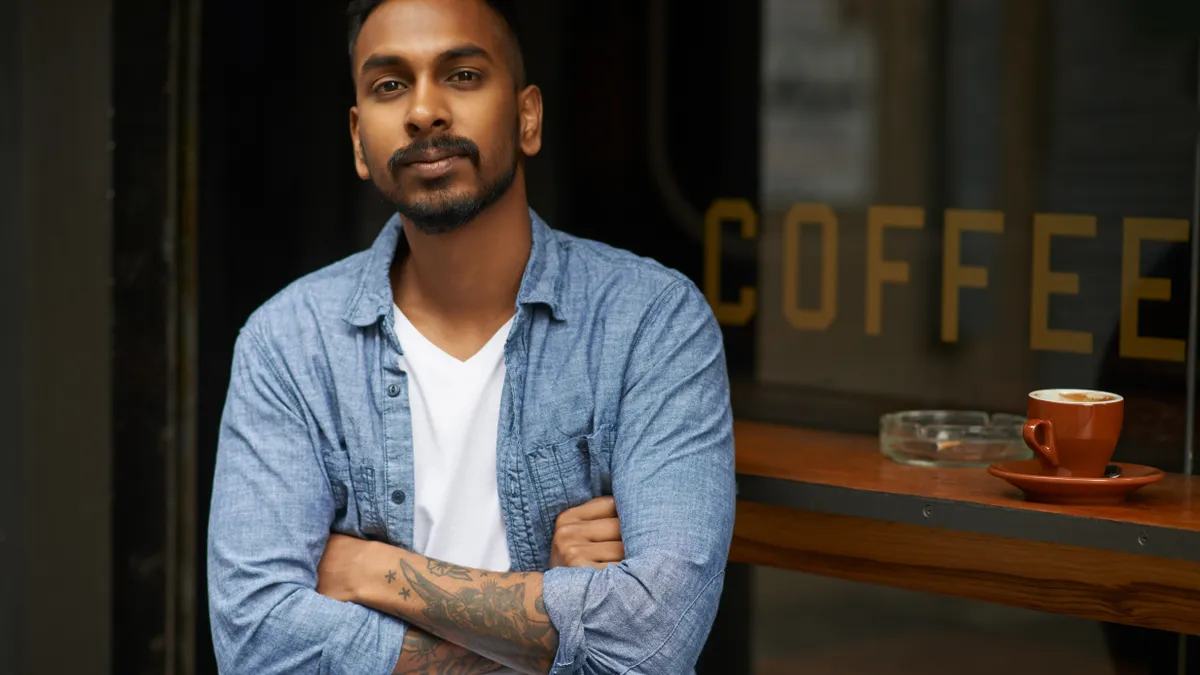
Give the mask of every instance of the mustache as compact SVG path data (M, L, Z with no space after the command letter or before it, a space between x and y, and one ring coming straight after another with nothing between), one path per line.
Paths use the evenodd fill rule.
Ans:
M417 161L425 153L432 150L443 151L448 153L467 157L478 168L480 161L480 152L478 146L472 141L461 136L439 135L419 139L414 141L407 146L396 150L389 159L387 163L387 170L394 174L404 165Z

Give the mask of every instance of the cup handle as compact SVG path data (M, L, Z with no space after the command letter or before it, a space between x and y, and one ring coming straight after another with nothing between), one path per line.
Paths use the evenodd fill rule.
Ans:
M1042 462L1047 468L1054 469L1060 465L1054 440L1053 425L1051 421L1042 419L1031 419L1023 427L1023 438L1028 447L1034 451Z

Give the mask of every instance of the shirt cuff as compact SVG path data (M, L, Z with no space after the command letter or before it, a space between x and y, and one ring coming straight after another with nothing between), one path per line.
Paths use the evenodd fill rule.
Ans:
M597 572L591 568L555 567L543 574L543 600L551 622L558 631L559 643L555 660L549 675L566 675L576 671L576 660L586 650L582 619L588 589Z
M393 617L360 606L346 603L343 607L343 614L330 638L329 648L323 656L320 671L323 675L389 675L393 672L400 657L407 628L407 624Z

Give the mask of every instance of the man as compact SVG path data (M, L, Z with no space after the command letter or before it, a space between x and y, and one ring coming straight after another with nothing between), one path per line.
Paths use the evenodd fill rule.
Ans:
M525 85L519 45L502 16L483 0L377 0L352 7L352 63L356 97L349 124L358 172L394 203L398 212L369 249L295 282L252 314L238 337L220 437L210 524L209 575L213 637L222 672L228 675L423 673L686 673L692 671L716 613L735 513L732 423L721 333L703 297L688 279L647 259L551 230L527 205L524 160L541 149L542 101L538 88Z

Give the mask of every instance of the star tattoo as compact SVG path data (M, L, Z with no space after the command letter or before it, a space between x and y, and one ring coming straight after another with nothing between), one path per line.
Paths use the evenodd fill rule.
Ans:
M386 576L387 580L389 584L395 581L397 575L395 571L389 571Z

